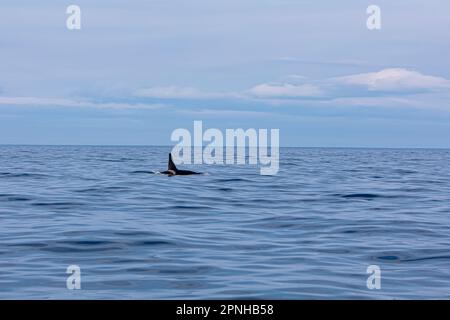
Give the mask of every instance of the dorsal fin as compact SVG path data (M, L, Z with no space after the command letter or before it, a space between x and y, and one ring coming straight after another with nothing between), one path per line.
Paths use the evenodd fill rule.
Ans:
M168 170L172 170L176 172L177 170L177 169L174 163L173 163L171 154L169 153L168 169Z

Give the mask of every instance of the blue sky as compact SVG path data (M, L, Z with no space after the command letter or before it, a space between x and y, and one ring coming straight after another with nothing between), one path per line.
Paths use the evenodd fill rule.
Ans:
M450 147L450 18L450 2L417 0L381 1L222 0L82 1L32 1L2 0L0 10L0 144L118 144L171 145L170 134L176 128L192 128L194 120L203 120L204 128L279 128L281 146L406 147ZM66 30L66 6L78 4L82 11L82 30ZM366 9L372 3L381 7L382 30L371 31L366 28Z

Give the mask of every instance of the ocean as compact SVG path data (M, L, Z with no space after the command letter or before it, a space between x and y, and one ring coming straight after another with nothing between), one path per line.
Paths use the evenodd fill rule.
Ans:
M261 176L256 165L180 165L184 169L207 172L203 175L167 177L153 172L166 170L170 147L120 146L0 146L0 299L11 299L409 299L450 298L450 150L422 149L280 148L280 172L274 176ZM79 266L81 289L67 289L67 268L72 265ZM380 269L380 287L369 289L367 268L374 265Z

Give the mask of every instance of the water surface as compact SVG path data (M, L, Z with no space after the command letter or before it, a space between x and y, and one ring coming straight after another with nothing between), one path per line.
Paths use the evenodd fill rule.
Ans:
M175 177L153 174L153 170L165 170L170 147L20 146L0 146L0 298L123 299L188 299L227 298L345 299L354 298L371 299L450 298L450 151L417 149L349 149L281 148L280 173L275 176L261 176L256 166L221 165L182 166L187 169L205 171L207 175ZM73 264L81 266L82 290L67 290L66 285L66 267ZM366 285L368 265L378 265L382 271L381 290L369 290Z

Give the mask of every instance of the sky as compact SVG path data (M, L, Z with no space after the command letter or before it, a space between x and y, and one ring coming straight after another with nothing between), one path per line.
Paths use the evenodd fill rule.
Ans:
M193 129L193 120L202 120L204 128L280 129L280 146L329 147L426 147L450 148L450 2L433 0L370 0L327 1L323 0L148 0L104 0L40 1L2 0L0 7L0 144L173 145L170 134L177 128ZM377 4L381 10L381 30L369 30L366 25L368 5ZM81 7L81 30L68 30L66 8L73 4Z

